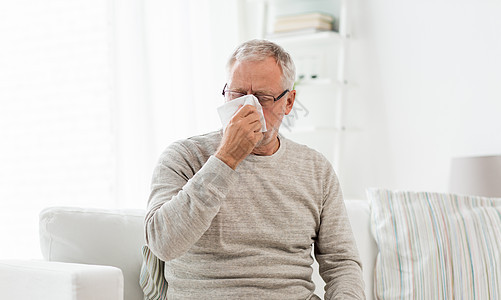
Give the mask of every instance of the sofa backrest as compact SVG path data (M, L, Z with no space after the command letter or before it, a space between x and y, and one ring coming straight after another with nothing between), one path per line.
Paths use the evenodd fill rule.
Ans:
M139 277L142 260L141 247L145 244L144 235L144 210L121 210L89 209L61 207L54 207L43 210L40 214L40 240L43 257L50 261L68 262L114 266L123 270L125 291L124 289L125 300L138 300L143 299L143 294L139 284ZM370 212L368 202L363 200L347 200L345 203L362 261L364 278L366 286L366 295L368 300L372 300L374 264L377 252L377 247L370 231ZM314 275L317 285L324 287L318 282L319 278Z
M41 249L44 259L51 261L66 262L113 266L121 269L124 277L124 300L139 300L144 298L139 283L139 277L142 260L141 247L145 244L144 235L144 210L121 210L89 209L61 207L52 207L41 211L39 224Z

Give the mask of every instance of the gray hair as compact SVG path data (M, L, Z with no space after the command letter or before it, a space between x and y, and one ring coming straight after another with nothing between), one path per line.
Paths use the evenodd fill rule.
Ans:
M243 43L232 54L227 64L227 70L230 75L231 69L236 61L260 61L272 56L276 61L282 72L282 84L284 89L293 89L295 78L295 65L290 55L280 46L267 40L261 40L255 39Z

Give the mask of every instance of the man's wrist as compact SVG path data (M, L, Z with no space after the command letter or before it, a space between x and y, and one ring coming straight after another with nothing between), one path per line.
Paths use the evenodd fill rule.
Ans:
M223 162L227 165L234 170L235 170L238 164L238 161L235 160L230 157L218 152L214 156Z

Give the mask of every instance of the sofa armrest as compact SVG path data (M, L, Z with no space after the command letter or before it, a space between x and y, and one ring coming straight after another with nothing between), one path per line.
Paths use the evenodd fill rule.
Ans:
M18 299L22 300L26 299L81 300L85 299L106 300L123 300L123 291L124 287L122 271L116 267L68 263L52 262L37 260L0 260L0 299Z

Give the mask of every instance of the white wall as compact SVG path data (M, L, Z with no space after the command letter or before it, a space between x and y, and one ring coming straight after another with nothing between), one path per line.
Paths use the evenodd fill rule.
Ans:
M485 0L479 1L451 0L419 1L357 0L351 2L353 40L350 47L349 76L359 87L352 90L347 108L350 124L363 130L347 136L343 156L341 180L347 197L360 197L364 195L364 188L373 186L400 189L447 191L450 159L456 156L479 155L501 153L501 33L501 2Z

